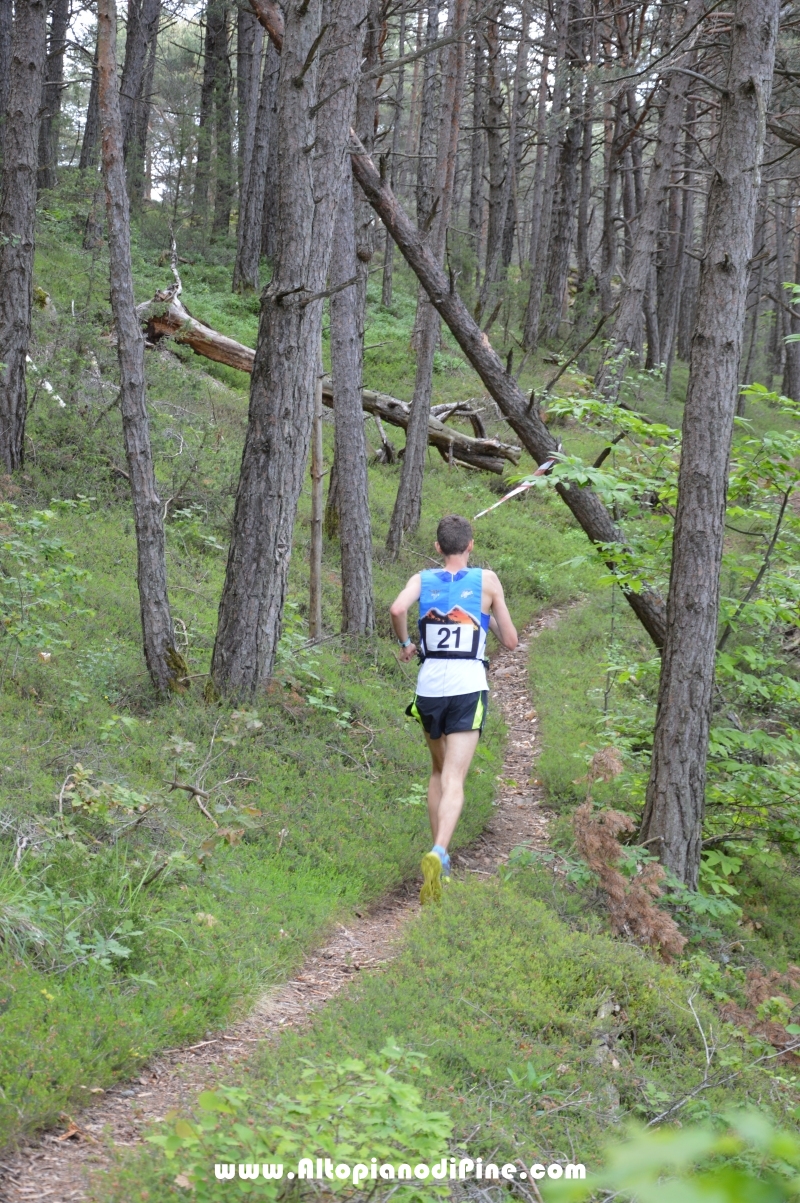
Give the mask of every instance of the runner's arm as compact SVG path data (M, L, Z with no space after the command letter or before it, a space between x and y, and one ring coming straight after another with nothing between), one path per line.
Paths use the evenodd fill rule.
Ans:
M398 639L401 644L409 639L408 624L408 611L413 604L419 600L421 591L421 574L415 574L409 581L390 607L390 615L393 628ZM412 641L408 646L401 649L400 656L401 661L408 662L417 652L416 646Z
M485 579L490 597L491 614L489 628L496 636L504 647L513 651L518 645L518 636L505 602L503 588L495 573L485 570Z

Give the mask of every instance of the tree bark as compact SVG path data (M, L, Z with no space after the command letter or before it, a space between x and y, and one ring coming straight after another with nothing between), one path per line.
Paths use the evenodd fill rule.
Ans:
M570 120L566 130L558 161L558 180L549 241L549 252L544 287L547 299L544 316L544 330L547 338L555 338L560 326L565 300L570 259L574 237L578 182L577 170L583 134L583 48L583 5L582 0L574 0L570 3L566 54L569 73L569 102Z
M332 288L355 281L332 296L330 311L330 341L335 420L335 469L342 566L342 632L363 635L374 630L375 616L372 577L372 540L368 490L367 452L362 405L363 347L369 262L374 250L374 214L359 189L356 197L351 171L345 173L335 229L329 280ZM382 18L380 3L370 0L362 59L363 67L357 95L356 128L368 152L372 149L377 119L377 79L370 76L379 59Z
M110 266L111 301L117 337L120 383L119 401L134 513L137 548L137 577L145 659L155 690L163 696L186 687L187 669L176 648L167 591L165 543L161 502L158 495L150 445L144 362L144 341L134 301L130 241L129 207L124 168L122 128L117 87L116 42L116 12L114 0L98 0L98 49L99 105L102 133L102 164L105 183Z
M372 544L368 489L367 454L362 397L364 310L357 281L331 297L330 316L330 346L335 426L336 498L339 523L342 565L342 632L354 634L368 633L374 629L375 619L372 574ZM337 215L330 271L331 288L352 279L356 259L355 218L352 172L343 181L342 198Z
M474 40L472 127L470 143L470 190L468 228L473 240L473 250L475 258L475 276L477 285L480 275L482 244L484 200L483 178L486 154L483 95L484 51L481 37L476 33Z
M389 179L392 190L396 189L397 175L397 158L399 149L402 118L402 107L404 88L404 67L401 65L397 73L393 103L394 112L393 116L392 137L389 167ZM394 243L387 231L385 237L381 304L388 309L392 303L394 255ZM405 37L406 15L405 7L401 8L398 38L398 57L402 58L405 53Z
M0 199L0 366L0 453L0 465L9 473L22 466L24 458L24 436L27 402L25 371L31 330L32 280L34 254L39 115L45 72L47 0L17 0L14 24L10 86L4 142L4 160Z
M97 51L95 49L87 111L83 134L79 166L81 171L97 165L97 152L99 136L98 92Z
M330 7L327 28L322 25L321 0L287 5L277 95L279 240L272 279L264 293L251 387L249 416L212 667L213 681L222 692L247 696L265 685L271 673L280 635L297 503L304 478L310 439L321 332L322 300L329 265L335 212L347 168L347 134L353 117L361 38L357 32L366 14L366 0L339 0ZM314 117L315 101L329 98Z
M10 93L13 37L13 9L12 0L0 0L0 171L2 170L4 133L8 112L8 105Z
M394 559L398 555L404 532L416 529L420 521L428 423L431 399L434 356L440 333L440 317L424 288L419 288L417 317L418 343L414 394L399 487L387 537L387 550ZM465 65L465 41L461 38L443 50L442 95L434 177L425 194L421 192L418 207L421 224L431 228L430 246L437 262L443 260L454 189L455 168ZM449 13L449 30L461 28L465 23L469 0L454 0Z
M237 108L239 213L241 218L253 150L260 90L263 41L263 29L254 13L242 5L237 10Z
M61 102L64 72L64 57L70 14L70 0L54 0L51 11L51 21L48 42L48 50L42 101L42 112L40 120L38 154L38 191L54 188L57 180Z
M674 70L669 80L644 201L638 220L626 276L626 283L609 340L609 348L596 375L595 386L611 402L617 401L624 376L628 352L634 349L644 310L650 315L651 341L655 342L654 308L652 294L652 272L663 207L677 154L687 95L692 78L683 71ZM697 25L705 9L705 0L689 0L684 17L683 28L688 30ZM695 36L691 35L684 44L686 51L690 51ZM652 353L661 359L654 346Z
M259 286L259 266L262 249L262 231L268 175L270 148L275 136L275 100L280 58L270 42L267 48L259 96L252 150L246 165L244 185L240 197L239 218L237 230L237 251L233 274L232 289L236 293L255 292Z
M767 110L771 93L780 0L737 0L731 26L728 75L720 100L719 140L709 193L708 216L684 418L666 633L659 689L652 762L641 836L663 864L691 889L698 888L708 740L713 692L721 560L723 545L729 459L737 392L746 300Z
M226 4L223 13L217 48L217 70L214 93L216 149L215 180L215 197L212 233L213 237L226 237L228 232L236 185L236 168L233 161L233 77L230 62L229 46L230 38L230 12Z
M119 107L122 126L124 156L127 164L135 134L135 114L137 106L142 96L149 50L157 35L162 0L130 0L128 11L128 24L123 68L120 83Z
M129 197L132 205L137 206L145 199L150 200L151 179L148 166L147 149L154 83L160 13L156 18L147 51L147 58L139 96L131 114L127 153L125 157Z
M547 151L541 207L538 216L538 236L535 250L531 247L531 268L530 287L523 328L523 345L527 351L535 351L538 346L545 276L549 254L549 243L554 196L560 156L561 116L566 101L568 72L567 53L571 0L559 0L555 21L556 42L555 73L550 110L547 121Z
M226 0L208 0L205 16L204 56L198 127L192 218L194 224L201 225L205 223L208 211L213 149L218 93L224 72L230 70L227 61L227 32L228 12Z

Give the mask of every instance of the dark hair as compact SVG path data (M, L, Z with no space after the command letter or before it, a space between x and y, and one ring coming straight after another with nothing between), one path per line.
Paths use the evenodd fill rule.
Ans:
M465 551L473 537L472 528L468 520L461 516L452 514L442 518L438 524L436 539L442 553L446 556L461 554Z

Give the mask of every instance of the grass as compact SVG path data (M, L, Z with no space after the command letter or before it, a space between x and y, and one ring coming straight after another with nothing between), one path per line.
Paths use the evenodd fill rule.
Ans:
M494 1162L579 1161L596 1169L602 1147L626 1119L650 1120L680 1101L680 1121L706 1119L736 1105L754 1105L784 1121L794 1102L782 1080L755 1063L760 1052L723 1027L690 980L635 947L610 939L584 917L582 930L559 918L536 894L553 891L537 869L506 882L454 883L441 906L426 909L411 926L400 956L382 971L363 973L350 992L331 1001L306 1031L284 1033L279 1044L262 1050L244 1083L254 1096L246 1118L256 1123L277 1094L296 1092L305 1064L323 1065L379 1052L389 1039L426 1056L430 1076L420 1082L428 1105L449 1112L455 1124L450 1152ZM97 1201L165 1198L181 1161L167 1163L151 1153L137 1155L94 1183ZM716 1047L707 1070L704 1040L712 1033Z
M168 504L167 553L173 611L196 686L167 705L154 705L141 656L133 533L115 395L105 256L80 249L88 193L76 178L40 216L36 282L52 295L56 311L37 312L26 468L10 498L25 514L55 498L91 499L53 526L89 574L80 614L60 613L63 643L21 652L0 694L0 1142L50 1122L162 1048L195 1040L291 971L336 919L413 873L429 836L416 790L427 770L418 731L403 718L414 675L397 664L390 641L387 606L407 577L430 562L436 520L445 511L475 514L495 501L498 482L428 457L423 522L393 565L382 554L400 468L373 465L370 470L378 633L370 640L339 639L339 545L324 546L323 606L330 639L316 650L305 649L310 502L306 489L298 510L283 644L273 687L247 716L203 701L246 419L248 378L170 347L147 353L151 430L160 492ZM583 897L554 893L553 879L536 868L507 884L455 887L442 910L422 916L400 960L327 1009L305 1036L290 1036L258 1067L258 1090L292 1087L299 1057L376 1049L389 1032L430 1056L430 1096L453 1110L461 1140L479 1124L471 1148L564 1152L578 1136L588 1158L624 1113L652 1115L702 1076L700 1033L686 1006L686 991L704 987L603 934L601 919ZM584 792L573 783L601 732L612 595L598 588L599 566L579 561L586 541L557 497L536 491L479 521L476 562L499 571L518 627L548 605L589 598L532 644L532 677L545 749L539 768L552 805L567 810ZM377 272L370 282L364 383L408 400L413 390L414 281L398 263L391 309L379 305ZM186 229L179 234L185 301L194 314L253 346L259 306L229 292L230 246L196 247ZM746 945L794 952L800 901L766 872L752 883L752 911L767 899L770 917ZM504 733L495 713L479 750L458 840L474 838L489 814ZM58 794L78 763L105 794L128 790L145 799L148 813L59 812ZM144 300L169 277L160 255L169 240L161 214L150 209L133 233L137 298ZM434 377L434 402L483 395L483 388L445 331ZM631 378L628 397L653 416L678 424L685 366L677 365L668 404L660 382L645 374ZM755 1096L782 1112L781 1082L753 1070L724 1095L703 1091L699 1111ZM168 782L203 782L222 825L243 825L240 840L203 849L212 828L191 797ZM619 1071L598 1059L600 1002L613 996L621 1005ZM641 656L642 637L617 597L613 652ZM597 432L571 426L569 449L594 456L602 445ZM538 358L523 373L521 386L540 388L555 370ZM749 1054L733 1035L720 1054L741 1067ZM508 437L491 404L484 401L490 432ZM138 1182L159 1181L161 1170L142 1164ZM565 387L584 388L577 369L564 377ZM698 1003L704 1030L714 1020L707 1003ZM753 406L753 422L770 423L769 411ZM332 459L332 426L325 423L326 458ZM40 382L46 378L65 403L63 409Z
M426 812L413 788L426 780L426 755L417 729L404 715L415 674L397 663L390 638L387 606L409 575L430 562L436 522L443 511L477 513L497 499L484 475L448 467L431 454L425 480L425 517L394 565L381 554L399 476L399 467L370 468L379 630L374 640L339 639L339 546L325 544L323 598L329 639L317 649L305 649L310 502L305 490L298 515L283 642L274 684L246 720L201 698L213 643L247 404L241 373L213 374L194 355L162 349L147 353L151 435L161 496L167 501L167 570L176 623L195 686L166 706L154 703L141 653L133 530L115 392L115 348L110 344L104 258L81 250L83 195L78 188L41 216L36 281L51 294L56 311L37 311L26 469L5 492L23 516L58 499L89 499L59 514L48 530L72 550L74 566L89 573L77 613L68 595L54 613L61 635L15 650L0 695L0 1082L0 1142L49 1123L162 1048L200 1038L268 985L284 979L337 918L413 874L428 839ZM537 495L480 520L476 562L499 570L518 626L546 606L591 589L595 568L560 566L584 539L558 501ZM228 293L229 265L224 259L182 267L187 300L197 314L247 342L255 338L255 305ZM498 715L492 713L470 780L459 841L474 839L489 815L504 737ZM369 383L404 395L398 363L407 369L413 296L400 277L394 315L373 311L377 343L382 321L395 349L373 362ZM59 811L58 796L78 764L104 797L133 790L149 813L112 806ZM133 241L138 296L145 297L165 281L159 246L146 222ZM219 824L245 832L237 843L204 848L213 829L192 797L169 782L201 783ZM448 361L446 348L437 378L448 396L463 395L470 373ZM327 422L324 445L330 463L333 431Z

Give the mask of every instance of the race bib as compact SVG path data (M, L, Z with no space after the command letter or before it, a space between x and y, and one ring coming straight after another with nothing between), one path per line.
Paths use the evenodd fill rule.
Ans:
M475 624L426 619L422 623L425 653L429 657L477 658L480 630Z

